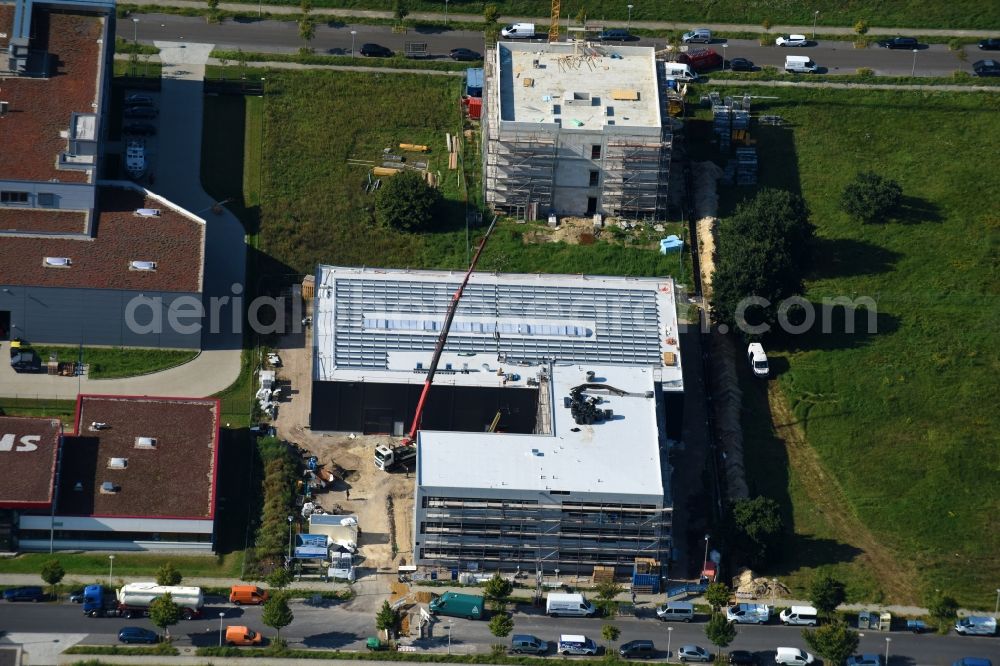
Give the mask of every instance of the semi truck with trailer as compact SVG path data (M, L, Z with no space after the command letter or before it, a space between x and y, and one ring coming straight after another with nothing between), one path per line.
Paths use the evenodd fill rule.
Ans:
M131 618L148 616L150 604L157 598L169 593L180 609L182 617L189 620L199 618L205 601L201 588L185 586L161 586L153 582L129 583L116 591L100 585L89 585L84 589L83 613L90 617L118 617Z

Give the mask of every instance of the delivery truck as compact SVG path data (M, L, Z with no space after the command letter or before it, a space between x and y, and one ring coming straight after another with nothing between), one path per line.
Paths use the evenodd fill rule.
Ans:
M553 592L548 594L546 598L546 614L552 617L561 616L592 617L596 612L595 608L582 594L576 593L557 593Z
M451 592L447 592L429 602L428 609L432 615L450 616L471 619L481 619L484 615L484 597L480 596Z
M182 617L189 620L199 618L205 601L201 588L184 586L161 586L153 582L129 583L116 591L100 585L89 585L84 589L83 613L90 617L118 617L131 618L148 616L150 603L157 598L170 593L173 601L179 606Z

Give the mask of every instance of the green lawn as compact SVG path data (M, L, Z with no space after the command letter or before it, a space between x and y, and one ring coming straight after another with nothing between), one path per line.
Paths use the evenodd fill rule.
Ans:
M815 303L828 296L870 297L878 303L877 333L842 334L842 320L831 334L772 336L767 342L780 383L813 446L848 497L850 508L890 550L920 572L919 591L938 589L956 596L965 607L993 607L1000 570L995 550L1000 542L1000 456L996 374L1000 366L996 325L1000 318L997 248L1000 244L1000 191L983 183L983 166L995 158L995 138L1000 132L1000 98L982 94L750 89L751 93L779 98L755 101L755 113L779 114L791 128L757 128L762 184L802 191L818 228L814 270L807 284L807 297ZM797 532L823 537L823 517L804 505L794 470L789 478L781 454L770 449L767 425L747 423L753 484L791 497ZM842 187L861 169L871 169L900 181L905 192L904 211L886 224L861 225L838 211L837 200ZM852 573L860 597L878 585L860 572ZM724 212L736 199L730 194L723 197ZM847 548L840 566L851 566Z
M633 3L632 20L652 20L703 23L716 22L761 25L766 19L775 24L807 26L813 23L815 9L821 9L816 21L821 25L851 26L859 19L866 19L871 26L987 29L1000 27L1000 15L993 4L976 0L956 0L952 2L927 2L923 0L829 0L819 3L789 2L785 0L731 0L726 2L679 0L657 0ZM628 4L619 0L576 0L562 2L562 16L575 18L583 7L591 23L612 19L622 21L628 18ZM495 3L501 14L500 22L514 16L534 16L546 20L550 15L550 0L503 0ZM314 7L327 7L390 10L393 5L387 0L315 0ZM468 13L482 16L487 0L453 0L449 6L451 14ZM443 3L438 0L407 0L406 7L411 12L426 11L443 13ZM264 4L282 4L274 1Z
M224 556L196 555L115 553L112 576L154 576L157 569L169 561L186 577L239 577L242 560L242 552L235 552ZM66 571L66 580L79 579L90 577L107 579L109 572L109 559L107 554L99 553L61 552L53 555L46 553L29 553L10 558L0 558L0 573L38 573L45 562L53 558L58 560Z
M123 348L103 348L33 345L32 347L44 361L54 356L61 362L75 362L80 360L89 366L88 376L93 379L105 379L131 377L161 371L190 361L196 357L199 352L191 350L178 350Z
M7 397L0 397L0 415L40 418L60 418L66 428L73 429L75 416L75 400L37 399L26 395L22 397L13 398Z

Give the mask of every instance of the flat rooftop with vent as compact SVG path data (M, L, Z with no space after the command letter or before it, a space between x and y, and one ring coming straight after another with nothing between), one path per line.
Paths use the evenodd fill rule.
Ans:
M77 402L75 433L64 438L59 464L54 524L47 513L24 512L19 519L17 537L22 550L49 549L50 537L57 549L108 550L210 550L213 544L220 417L218 400L206 399L80 395Z
M505 42L498 45L499 75L497 81L501 107L500 116L502 121L537 123L561 122L563 127L601 132L605 126L645 127L659 129L661 122L654 50L648 47L592 45L583 42L545 44Z
M0 490L0 509L50 509L55 491L54 483L56 466L62 434L61 422L57 419L14 417L0 416L0 460L3 464L4 474Z

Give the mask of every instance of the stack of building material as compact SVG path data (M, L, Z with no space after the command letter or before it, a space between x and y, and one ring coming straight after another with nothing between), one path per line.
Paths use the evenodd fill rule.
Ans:
M755 185L757 181L758 161L756 148L750 147L742 147L736 149L737 168L736 169L736 185Z

